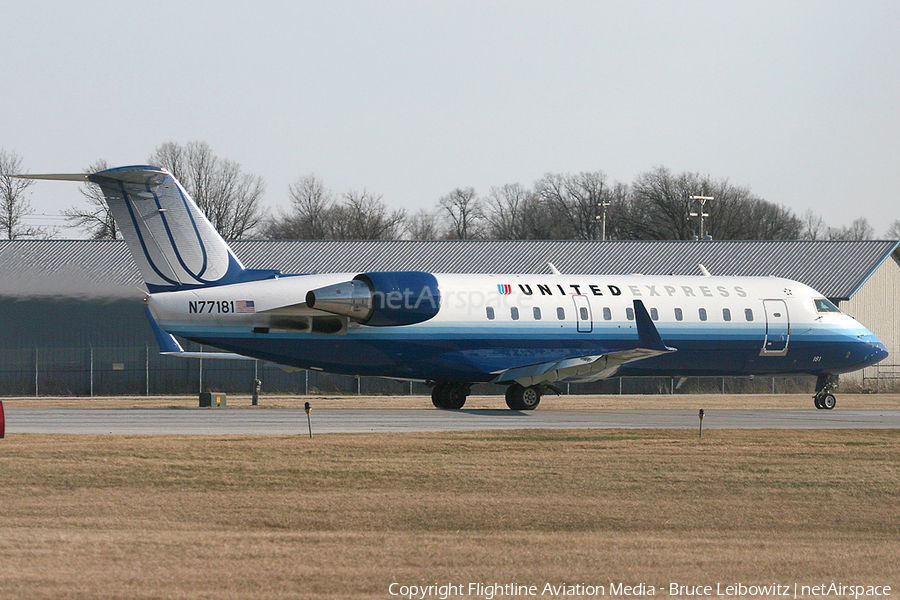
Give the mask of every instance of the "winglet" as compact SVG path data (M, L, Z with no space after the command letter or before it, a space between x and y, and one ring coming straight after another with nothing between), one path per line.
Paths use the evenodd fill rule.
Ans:
M635 321L640 342L640 347L643 348L663 352L670 352L675 349L666 346L641 299L636 299L633 301L635 316Z

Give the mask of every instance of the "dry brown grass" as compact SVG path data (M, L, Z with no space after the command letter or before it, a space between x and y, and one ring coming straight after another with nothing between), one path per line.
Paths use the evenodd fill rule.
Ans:
M390 598L387 587L394 581L409 584L489 582L534 584L644 582L660 587L670 583L849 583L900 585L900 431L709 431L698 441L696 432L595 430L383 435L326 435L315 437L245 437L11 436L0 443L0 598Z

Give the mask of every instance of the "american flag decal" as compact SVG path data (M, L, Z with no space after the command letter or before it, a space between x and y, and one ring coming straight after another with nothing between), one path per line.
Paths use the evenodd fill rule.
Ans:
M498 284L498 289L500 294L502 295L506 295L511 294L511 285L509 284Z
M235 313L255 313L255 305L254 301L250 300L239 300L235 302Z

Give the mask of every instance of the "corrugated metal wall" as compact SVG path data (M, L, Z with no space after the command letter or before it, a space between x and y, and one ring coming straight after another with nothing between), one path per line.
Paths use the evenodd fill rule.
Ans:
M841 303L842 310L858 320L880 338L891 354L888 358L877 365L840 377L845 390L850 385L857 385L872 391L892 391L900 388L900 308L900 263L896 254L891 254L850 300Z

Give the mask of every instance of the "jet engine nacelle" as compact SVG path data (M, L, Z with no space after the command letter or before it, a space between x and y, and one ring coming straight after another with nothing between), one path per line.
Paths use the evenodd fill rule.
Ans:
M371 326L393 326L408 325L427 321L436 315L440 307L440 293L436 278L431 273L416 271L400 271L396 272L375 272L359 274L349 281L313 290L307 293L306 304L311 308L348 317L357 322Z

